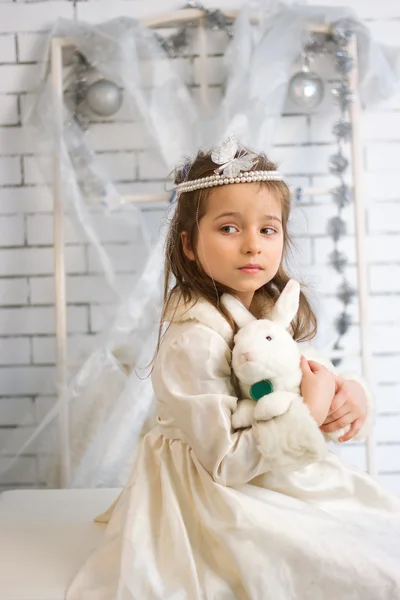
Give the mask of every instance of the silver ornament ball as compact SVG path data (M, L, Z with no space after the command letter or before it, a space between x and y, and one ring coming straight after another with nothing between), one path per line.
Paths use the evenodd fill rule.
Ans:
M103 79L100 79L89 86L86 92L86 102L91 111L100 116L112 116L118 111L122 103L122 92L118 87L118 86L111 81Z
M323 82L319 76L309 71L301 71L297 73L290 79L288 93L291 100L297 105L303 108L310 109L317 107L321 102L324 96L324 86Z

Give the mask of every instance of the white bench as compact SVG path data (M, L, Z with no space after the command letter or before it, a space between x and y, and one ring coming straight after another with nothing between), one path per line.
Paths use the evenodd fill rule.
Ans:
M0 494L0 600L63 600L68 586L73 577L91 551L100 541L106 525L92 522L94 517L108 508L121 491L117 489L95 489L87 490L70 490L28 490L6 491Z

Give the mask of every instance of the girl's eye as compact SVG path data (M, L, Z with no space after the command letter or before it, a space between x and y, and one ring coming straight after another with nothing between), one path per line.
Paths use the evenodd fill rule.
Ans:
M268 234L266 235L271 235L277 232L276 231L276 230L270 227L266 227L261 230L262 232L266 232Z
M232 229L233 231L237 231L236 227L228 225L224 226L222 226L220 230L221 231L224 233L232 233Z
M272 341L272 337L270 336L266 336L266 340L268 341Z

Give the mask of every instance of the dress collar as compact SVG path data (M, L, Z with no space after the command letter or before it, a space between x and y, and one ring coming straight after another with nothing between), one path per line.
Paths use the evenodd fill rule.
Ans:
M229 345L233 341L234 333L231 327L219 310L204 298L199 298L186 303L183 302L178 293L172 296L169 309L166 314L166 321L174 323L184 322L192 320L203 324L211 328L220 334ZM256 296L252 305L252 310L258 318L268 317L274 302L268 298Z

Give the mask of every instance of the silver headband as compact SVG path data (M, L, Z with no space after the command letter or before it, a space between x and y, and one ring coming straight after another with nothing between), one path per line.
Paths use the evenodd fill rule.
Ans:
M211 157L214 163L220 165L214 172L215 174L209 176L182 182L176 186L176 192L180 193L227 184L266 181L270 180L277 181L282 181L283 177L278 171L266 170L251 171L258 158L256 154L251 153L241 149L236 157L239 147L235 137L231 136L225 140L222 144L211 152Z

